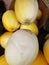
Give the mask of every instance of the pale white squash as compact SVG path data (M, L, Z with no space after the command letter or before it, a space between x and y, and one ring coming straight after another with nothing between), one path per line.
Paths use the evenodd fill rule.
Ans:
M31 32L24 30L19 30L17 31L12 35L7 44L7 46L5 50L5 56L7 61L9 65L30 65L32 61L33 62L37 56L39 49L38 39L37 38L35 34Z

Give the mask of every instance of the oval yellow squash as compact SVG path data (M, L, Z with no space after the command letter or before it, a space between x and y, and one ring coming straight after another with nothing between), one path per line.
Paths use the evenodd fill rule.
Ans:
M17 18L19 22L23 24L24 23L29 23L33 22L36 18L38 11L38 4L37 0L16 0L15 3L15 13Z

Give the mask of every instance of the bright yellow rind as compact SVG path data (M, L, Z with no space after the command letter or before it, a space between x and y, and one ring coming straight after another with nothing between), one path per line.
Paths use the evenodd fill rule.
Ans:
M18 29L20 25L17 21L15 14L12 10L9 10L5 12L2 17L2 21L4 28L8 31L12 32Z
M5 57L5 55L1 55L3 56L0 56L0 65L9 65L6 60Z
M37 57L34 62L33 61L31 65L48 65L44 56L41 51L40 51Z
M35 23L31 23L31 24L26 25L28 24L22 24L20 27L20 29L26 29L31 31L37 35L38 35L39 31L37 25Z
M47 40L46 41L44 45L43 50L43 51L46 59L49 64L49 39Z
M5 48L9 39L12 34L11 32L6 32L2 34L0 38L0 43L3 48Z

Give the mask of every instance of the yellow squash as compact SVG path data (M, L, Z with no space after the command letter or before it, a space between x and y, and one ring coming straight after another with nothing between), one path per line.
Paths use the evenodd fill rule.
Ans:
M44 45L43 50L45 57L48 63L49 63L49 39L47 39Z
M38 11L38 4L37 0L16 0L15 3L15 13L17 18L19 22L23 24L24 23L30 23L34 21L36 19Z
M5 55L1 55L3 56L0 56L0 65L9 65L6 60L5 57Z
M31 23L31 24L26 25L28 24L21 24L20 29L24 29L29 30L36 34L37 36L39 32L37 25L35 23Z
M3 48L5 48L10 37L11 37L12 33L10 32L6 32L2 34L0 38L0 43Z
M45 58L40 50L39 53L36 59L31 65L48 65Z
M2 21L4 28L8 31L12 32L18 29L20 25L17 21L15 14L12 10L9 10L5 12L2 17Z

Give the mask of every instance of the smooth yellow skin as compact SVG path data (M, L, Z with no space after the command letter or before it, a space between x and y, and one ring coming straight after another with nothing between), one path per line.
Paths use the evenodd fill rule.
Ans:
M47 40L46 41L44 45L43 50L43 51L46 59L49 65L49 39Z
M3 56L0 56L0 65L9 65L6 60L5 57L5 55L1 55Z
M37 16L38 21L42 16L42 12L39 8Z
M35 23L31 23L31 24L26 25L28 24L21 24L20 29L25 29L29 30L33 32L37 35L38 35L39 31L37 25Z
M38 11L38 4L37 0L16 0L15 3L15 13L18 20L21 24L28 22L29 23L33 22L36 18Z
M31 65L48 65L45 58L42 53L41 51L40 51L36 59L35 60Z
M12 33L10 32L6 32L2 34L0 38L0 43L3 48L5 48L10 37L11 37Z
M4 28L8 31L12 32L18 29L20 25L17 21L15 14L12 10L9 10L5 12L2 17L2 21Z

